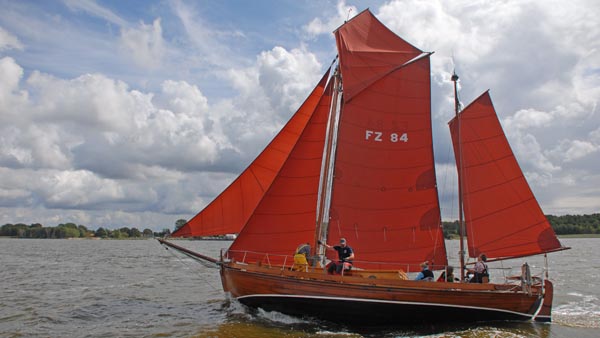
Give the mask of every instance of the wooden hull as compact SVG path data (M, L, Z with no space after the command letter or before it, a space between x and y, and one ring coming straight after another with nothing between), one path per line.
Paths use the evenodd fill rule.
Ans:
M414 324L422 322L470 322L496 320L533 320L550 321L552 285L546 280L545 295L536 287L530 295L507 285L430 282L421 282L406 280L376 280L359 277L326 275L321 272L315 273L293 272L286 270L231 263L221 264L221 273L223 288L245 305L302 317L307 316L345 324L358 325L391 326L401 324Z

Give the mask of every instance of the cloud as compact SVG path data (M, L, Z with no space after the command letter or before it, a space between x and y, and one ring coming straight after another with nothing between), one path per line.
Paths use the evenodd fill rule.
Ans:
M0 121L6 124L10 122L18 113L19 107L23 105L27 100L28 96L26 92L20 89L19 85L24 73L23 68L18 65L13 58L9 57L0 58L0 77L3 81L0 81L0 112L4 113L0 115Z
M518 129L528 129L534 127L539 127L548 126L555 118L553 114L532 109L523 109L518 111L513 115L508 117L503 121L503 125L509 130Z
M571 162L575 160L580 159L596 152L600 149L600 145L588 141L574 140L563 140L557 147L550 152L555 158L559 158L564 162Z
M1 27L0 28L0 51L4 50L13 49L22 50L25 48L16 36L11 34L5 30Z
M134 62L143 67L152 69L158 67L162 64L162 60L165 53L165 44L163 40L162 34L161 19L155 19L152 25L147 25L142 22L137 28L125 28L121 30L121 45L125 55L130 55Z
M69 80L34 70L23 82L23 70L11 57L0 60L0 71L6 80L0 88L1 106L0 116L8 123L0 127L0 165L7 179L0 182L0 207L27 205L34 209L62 210L81 219L80 210L111 210L118 209L125 213L136 214L150 212L188 216L198 211L236 176L231 172L241 170L278 130L305 98L320 76L321 66L315 55L302 48L289 50L279 47L258 54L254 66L230 70L230 80L238 95L211 104L198 87L185 81L165 80L158 92L144 92L130 88L126 83L100 74L85 74ZM18 105L18 121L4 118ZM90 221L101 224L103 217L93 216ZM130 215L123 219L137 218Z
M157 4L143 16L91 1L65 1L68 10L44 15L47 8L31 3L7 3L0 17L0 95L0 222L74 222L91 226L132 226L171 227L176 218L188 218L213 199L258 154L304 100L334 55L330 32L359 10L343 1L303 15L304 23L282 18L287 26L302 27L302 34L286 34L288 40L279 41L281 35L244 30L233 11L212 20L216 6L198 6L180 1ZM455 193L454 168L446 123L452 116L452 83L448 80L455 67L461 78L461 98L465 104L488 88L514 152L539 199L553 212L588 212L600 208L592 201L599 191L587 187L600 186L597 157L600 140L600 118L596 107L600 96L600 28L595 22L600 10L595 2L581 1L475 3L471 1L408 1L390 1L371 9L384 24L421 49L435 52L432 57L432 107L438 184L451 190L439 192L446 211ZM278 13L262 13L267 21ZM91 17L92 24L80 25Z
M172 3L172 9L183 27L186 34L186 41L193 56L187 57L197 66L207 70L211 67L217 67L219 71L234 65L237 58L235 53L231 50L233 46L232 42L245 37L237 31L229 32L222 28L218 27L211 27L196 8L181 1L176 1Z
M302 48L293 49L289 51L282 47L277 46L270 50L261 52L256 59L256 64L245 68L231 68L227 73L227 79L239 94L229 102L220 104L219 110L228 110L227 116L223 115L223 124L228 126L227 130L223 130L241 154L246 154L248 160L252 159L283 126L308 95L320 78L322 66L314 54Z
M276 46L272 50L263 52L259 55L258 60L259 84L267 94L273 108L284 116L289 118L291 112L295 111L301 104L304 100L303 95L307 94L315 84L320 74L321 66L315 55L307 51L303 48L289 51L282 47Z
M334 15L328 16L328 19L324 23L320 18L316 18L303 27L303 29L308 35L312 37L323 34L327 34L329 35L342 24L346 21L350 19L359 13L355 6L347 5L345 1L338 1L336 8L336 14Z
M127 22L121 18L121 17L105 7L101 6L96 2L92 0L63 0L64 4L70 9L74 11L82 11L86 13L103 19L109 22L116 24L120 26L126 26Z

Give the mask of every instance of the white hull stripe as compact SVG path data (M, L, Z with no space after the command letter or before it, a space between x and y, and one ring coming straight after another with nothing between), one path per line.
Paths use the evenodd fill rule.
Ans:
M254 298L265 298L269 297L282 298L296 298L317 299L330 300L349 301L360 302L381 303L405 305L431 306L442 307L457 308L481 310L497 312L502 312L530 318L533 318L533 315L524 313L507 310L493 308L459 305L436 303L430 303L412 302L400 301L382 300L358 298L339 297L319 296L297 295L267 294L256 294L252 295L248 295L237 297L237 299ZM542 318L546 316L538 316Z

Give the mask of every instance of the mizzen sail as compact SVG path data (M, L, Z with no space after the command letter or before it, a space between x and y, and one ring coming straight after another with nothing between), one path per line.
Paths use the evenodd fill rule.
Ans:
M489 258L506 258L533 255L558 250L562 247L533 194L519 166L502 129L488 92L479 97L459 114L459 122L455 118L449 122L455 153L461 155L456 161L462 179L463 187L464 214L466 224L468 249L470 257L476 257L483 252Z

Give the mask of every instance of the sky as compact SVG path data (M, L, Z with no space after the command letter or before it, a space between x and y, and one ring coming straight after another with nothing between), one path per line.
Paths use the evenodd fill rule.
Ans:
M437 176L443 219L456 219L456 174L447 124L453 115L452 71L460 76L460 101L465 105L489 89L509 142L544 212L553 215L600 213L600 109L600 2L593 0L485 1L479 0L313 1L303 0L253 1L113 0L0 1L0 214L0 223L39 223L48 226L71 222L95 229L129 227L172 230L177 219L190 219L223 190L251 162L302 103L336 55L332 30L367 7L389 28L421 50L432 52L432 109Z

